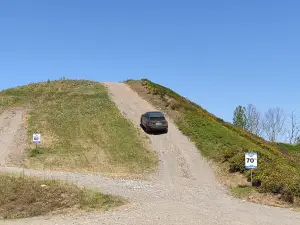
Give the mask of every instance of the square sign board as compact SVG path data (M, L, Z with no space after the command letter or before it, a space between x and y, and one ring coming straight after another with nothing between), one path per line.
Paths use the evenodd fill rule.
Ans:
M256 169L257 167L257 153L255 152L247 152L249 153L245 153L245 168L248 169Z
M41 139L40 141L41 136L40 133L33 133L33 143L40 143Z

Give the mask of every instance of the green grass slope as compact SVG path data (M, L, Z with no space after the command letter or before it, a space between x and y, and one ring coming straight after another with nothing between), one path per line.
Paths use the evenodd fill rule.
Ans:
M29 148L29 153L28 166L32 168L39 169L91 171L104 173L110 175L124 176L129 175L136 175L149 172L156 166L157 162L156 155L151 151L138 130L129 120L125 119L116 106L109 97L106 87L100 83L82 80L60 80L58 81L40 83L8 89L0 92L0 105L2 110L13 107L22 107L27 108L28 114L26 120L26 124L28 128ZM37 150L32 143L32 132L40 132L42 141Z
M129 80L125 82L142 97L167 113L175 122L180 130L193 141L203 155L218 162L223 163L228 166L229 173L238 172L243 173L249 177L249 171L245 171L244 166L244 153L250 151L254 151L258 153L259 157L259 164L258 169L253 171L254 180L258 190L262 192L271 192L277 194L281 194L284 200L292 202L300 196L300 175L299 162L298 158L291 154L284 148L279 148L278 145L267 142L257 136L236 127L211 114L201 107L176 93L170 89L152 82L146 79L140 80Z
M277 146L284 151L287 151L292 154L300 152L300 144L295 144L281 143L277 143Z

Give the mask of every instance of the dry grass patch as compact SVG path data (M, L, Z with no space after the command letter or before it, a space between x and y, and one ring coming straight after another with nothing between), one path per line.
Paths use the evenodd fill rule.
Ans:
M53 212L61 212L67 210L67 211L77 209L92 210L90 209L105 210L120 206L126 203L124 199L114 196L102 194L93 190L81 189L74 185L62 183L57 181L49 180L39 180L23 176L2 175L0 177L0 217L4 219L13 219L43 215Z
M259 204L261 204L275 207L286 208L292 208L296 209L300 206L299 205L298 203L294 203L292 204L283 200L281 197L281 195L277 195L269 193L261 193L257 191L255 187L247 186L239 186L230 189L233 196L243 200Z

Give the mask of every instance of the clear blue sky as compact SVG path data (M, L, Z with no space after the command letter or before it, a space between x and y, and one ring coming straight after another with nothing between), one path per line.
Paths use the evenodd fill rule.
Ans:
M238 105L254 104L263 111L270 107L282 107L287 113L295 108L300 116L299 96L300 72L300 1L294 1L259 0L251 1L199 1L140 1L122 0L118 1L62 0L0 0L0 89L51 79L57 79L63 76L70 78L84 78L100 81L122 81L128 78L148 78L156 82L169 87L199 104L211 112L228 121L232 121L233 110Z

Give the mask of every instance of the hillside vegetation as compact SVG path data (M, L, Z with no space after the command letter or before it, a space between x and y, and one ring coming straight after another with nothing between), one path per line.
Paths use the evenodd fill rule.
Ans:
M283 143L279 143L277 144L279 148L283 150L288 151L290 155L292 155L295 160L295 161L299 162L299 166L300 164L300 144L291 144Z
M278 147L283 150L287 151L292 154L299 153L300 153L300 144L296 144L294 145L286 143L277 143Z
M23 107L27 109L28 114L26 120L29 143L27 166L36 169L67 170L72 171L87 171L100 172L105 174L122 176L146 173L152 170L157 165L157 157L149 148L144 139L139 132L129 120L125 119L117 107L110 99L105 87L100 83L82 80L61 80L32 84L15 88L8 89L0 92L0 102L2 110L13 107ZM41 132L41 142L36 149L32 142L32 132Z
M258 191L263 192L269 192L281 195L281 198L290 202L296 202L300 196L300 170L299 166L300 158L289 152L287 148L280 148L278 145L267 142L259 137L236 127L211 114L201 107L176 93L170 89L152 82L146 79L140 80L129 80L125 82L143 98L167 113L175 122L180 130L193 141L203 155L209 158L228 166L229 173L244 173L249 178L249 171L244 170L244 153L250 151L254 151L258 153L259 159L259 168L253 171L254 183Z
M13 219L43 215L54 211L57 212L61 212L64 210L78 209L87 210L93 209L100 210L106 210L111 208L120 206L126 203L126 200L120 197L103 194L93 190L79 188L74 185L59 182L51 180L39 180L23 176L13 176L0 174L0 218L7 219Z

